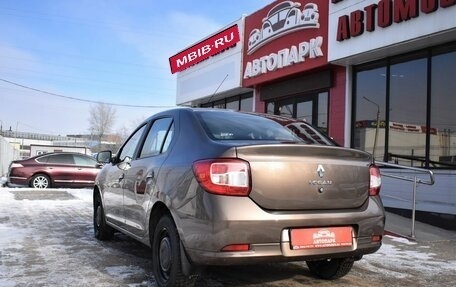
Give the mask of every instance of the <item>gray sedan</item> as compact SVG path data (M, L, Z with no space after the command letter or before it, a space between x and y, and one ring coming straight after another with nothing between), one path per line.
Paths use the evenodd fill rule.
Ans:
M230 265L287 261L306 261L310 271L318 277L325 279L337 279L347 274L356 261L380 248L384 231L384 210L379 194L381 182L379 171L369 154L361 151L335 146L332 141L306 122L269 115L246 113L223 110L180 108L159 113L151 117L138 127L113 158L110 151L98 153L98 160L106 163L96 180L94 191L94 227L96 239L105 240L111 238L115 229L151 246L154 276L159 286L187 286L191 284L199 267L207 265Z

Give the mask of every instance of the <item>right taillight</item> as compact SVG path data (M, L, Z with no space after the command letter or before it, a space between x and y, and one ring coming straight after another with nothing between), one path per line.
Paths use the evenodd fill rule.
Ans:
M193 171L197 180L200 184L207 192L220 195L241 196L248 196L251 190L250 177L250 168L248 162L239 159L231 158L225 158L223 159L213 159L197 161L193 163Z
M380 171L378 167L374 165L371 165L369 169L370 173L370 182L369 195L371 196L375 196L379 194L381 186L381 178Z

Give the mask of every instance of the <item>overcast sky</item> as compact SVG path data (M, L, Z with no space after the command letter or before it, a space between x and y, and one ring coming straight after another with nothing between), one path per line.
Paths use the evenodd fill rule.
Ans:
M0 123L3 129L65 135L88 133L89 102L74 100L70 98L127 105L167 107L176 105L176 78L170 71L168 58L240 18L244 14L250 14L273 2L265 0L199 1L167 1L145 0L121 1L83 0L71 1L49 0L31 1L20 0L16 1L0 1ZM117 106L116 130L124 126L130 129L135 123L165 108L137 108ZM60 97L40 92L35 90L61 95Z

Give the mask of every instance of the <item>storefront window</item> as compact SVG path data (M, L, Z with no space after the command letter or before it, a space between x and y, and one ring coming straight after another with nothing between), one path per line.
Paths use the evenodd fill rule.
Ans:
M389 137L388 146L389 158L395 162L404 165L421 167L419 166L425 166L426 144L426 116L427 74L427 59L419 59L397 64L391 66L390 71L390 97L389 120Z
M326 133L328 132L328 92L323 92L318 95L318 114L317 125L320 130Z
M266 112L269 113L291 118L295 118L303 120L319 128L322 132L327 133L328 129L328 102L329 92L322 92L320 93L315 93L292 97L287 99L268 102L266 104Z
M228 109L235 110L235 111L239 110L239 100L235 99L233 99L235 100L227 101L226 105L226 109Z
M278 115L286 117L293 118L294 114L294 103L289 101L285 101L287 102L280 102L278 105Z
M270 114L274 114L275 108L275 103L273 102L268 102L266 105L266 113Z
M354 68L354 97L352 146L372 153L376 131L376 114L379 109L379 126L375 156L377 160L387 161L409 166L433 168L434 167L456 168L456 114L453 109L456 105L456 98L454 94L456 83L454 76L456 72L456 45L446 47L444 52L435 53L432 49L419 53L393 58L375 64L371 64Z
M213 106L214 108L225 109L225 101L223 100L221 100L213 103L215 104Z
M432 63L431 94L432 92L431 109L430 150L430 162L431 166L446 167L456 165L456 74L456 51L453 52L437 55L432 58Z
M207 108L212 108L213 106L213 102L209 102L211 103L205 103L200 105L200 107Z
M298 102L296 108L296 118L304 120L310 123L312 123L313 109L313 102L311 101L306 101L302 102Z
M224 109L229 109L237 111L243 111L252 112L253 110L253 93L249 93L245 94L231 97L216 101L214 101L199 105L202 107L210 107Z
M253 110L253 97L242 97L240 101L240 110L243 111L252 112Z
M385 145L385 117L386 95L386 67L357 72L356 77L355 93L356 95L355 112L354 143L355 147L375 154L376 160L383 160ZM379 119L380 125L378 130L376 150L377 151L373 152L377 121L377 114L379 110Z

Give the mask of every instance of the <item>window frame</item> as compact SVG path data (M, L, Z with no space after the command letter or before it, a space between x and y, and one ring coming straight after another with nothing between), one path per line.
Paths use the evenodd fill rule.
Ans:
M163 153L164 153L163 149L166 142L167 142L170 131L173 126L173 130L174 128L174 119L171 117L162 117L160 118L154 119L150 124L148 131L144 134L144 138L140 148L138 151L138 158L145 158L159 155ZM160 147L157 153L143 154L143 152L150 134L151 136L155 125L158 121L165 120L165 119L169 119L170 120L169 124L168 124L164 135L162 139L161 140ZM170 143L169 141L167 150L168 149L171 142ZM172 142L172 137L171 140Z
M352 106L351 123L350 144L352 148L360 148L355 146L355 140L357 116L357 90L358 86L357 81L357 74L363 72L385 67L386 69L385 105L385 135L383 161L387 162L391 161L389 149L390 139L390 130L389 125L391 121L390 115L391 103L391 66L421 59L425 59L426 71L425 77L427 81L425 96L426 107L424 120L426 132L425 137L425 155L422 164L422 168L437 169L456 169L456 165L447 165L443 163L436 162L431 160L431 137L432 125L431 121L432 117L432 76L433 70L432 61L435 56L456 52L456 42L452 42L441 45L386 58L381 60L371 62L353 67L352 74ZM414 159L409 159L411 164Z

